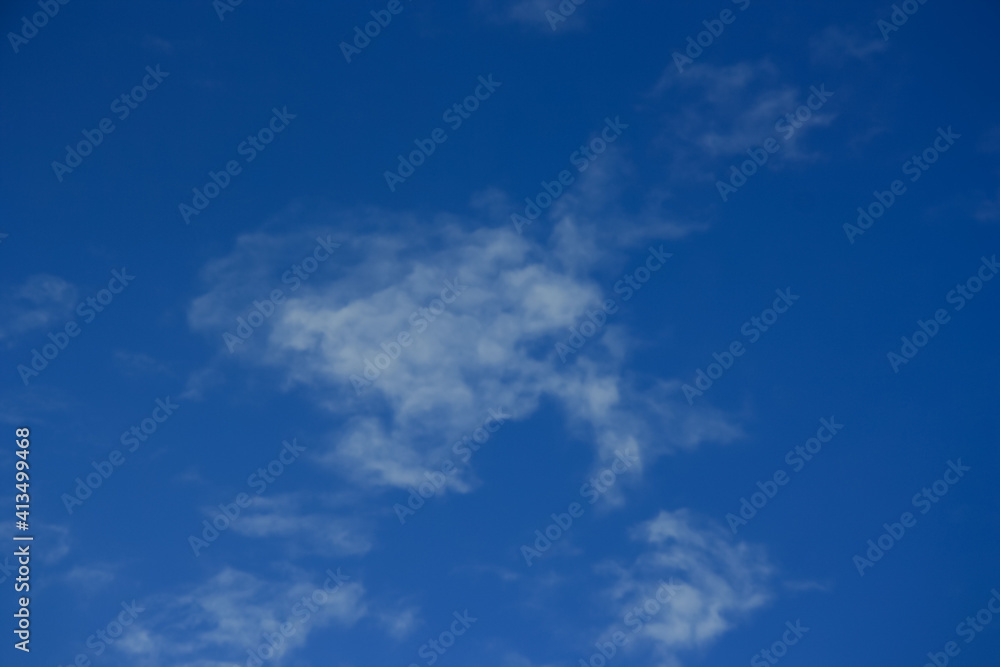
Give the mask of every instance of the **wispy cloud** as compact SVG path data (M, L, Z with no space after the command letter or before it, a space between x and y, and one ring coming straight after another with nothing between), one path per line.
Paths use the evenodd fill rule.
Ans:
M681 651L706 646L731 629L751 612L763 606L772 598L771 585L774 569L763 549L734 539L731 533L685 509L663 512L634 530L632 535L642 546L642 554L630 566L611 566L618 579L606 594L625 609L652 597L663 581L671 582L674 592L673 597L640 628L639 637L663 659L673 659Z
M267 643L264 635L277 633L285 639L273 654L277 658L305 644L312 630L329 626L350 627L369 614L363 584L350 579L325 597L312 595L318 590L325 592L323 585L331 579L325 572L312 576L296 571L287 580L266 580L252 574L227 567L202 584L175 595L159 595L142 602L147 610L114 647L129 655L130 664L146 667L189 665L241 665L245 663L247 652ZM284 623L294 623L297 631L285 636L279 630ZM311 608L303 603L303 599L315 600ZM331 583L326 588L332 590L337 584Z
M12 345L22 336L62 325L73 316L72 312L78 301L78 291L76 287L62 278L47 274L36 274L29 276L22 284L5 289L0 298L0 313L3 317L0 326L0 340Z
M520 421L535 412L544 396L562 403L572 426L589 436L595 444L598 459L613 457L616 448L635 446L648 457L736 437L740 432L717 412L681 408L671 396L669 381L640 387L624 372L628 349L596 339L571 363L562 363L554 345L609 295L611 285L596 281L593 271L606 268L609 258L620 264L630 260L622 247L600 241L619 230L596 231L570 207L562 209L547 242L520 237L511 227L476 228L472 222L441 215L436 233L416 228L408 217L379 212L342 219L340 237L346 237L335 267L323 269L284 302L238 356L240 362L279 370L288 389L303 388L341 424L331 434L323 462L362 486L401 487L419 484L460 435L479 424L489 409L503 408ZM241 238L231 256L212 262L205 273L210 290L195 300L188 317L193 328L218 336L220 327L230 326L250 296L274 281L273 267L281 263L267 257L266 248L288 248L290 237L256 234ZM621 231L632 243L646 241L654 222ZM447 306L440 300L449 283L461 291ZM591 251L576 253L581 235L592 235ZM400 332L409 335L409 346L398 345Z
M809 42L812 62L842 65L851 59L864 60L874 54L884 52L888 47L888 42L881 39L862 36L856 29L831 25L818 34L812 37Z
M777 67L768 59L755 62L743 62L727 66L716 66L704 63L695 64L681 74L673 66L669 66L649 94L652 98L664 100L670 105L662 120L665 128L658 141L660 148L671 155L672 175L681 179L713 180L726 166L726 162L740 156L745 159L748 148L758 147L769 137L781 137L776 126L779 120L805 103L810 93L810 85L820 85L819 81L803 82L800 86L784 83ZM774 161L812 159L816 155L802 148L802 140L812 128L830 125L837 115L829 111L810 112L810 118L790 138L781 140L781 153L775 156Z
M232 528L235 533L248 537L269 539L282 538L280 543L291 549L293 555L313 554L329 558L347 555L360 555L368 552L372 545L366 529L356 516L338 517L335 510L323 508L322 499L287 494L282 496L256 498L254 503L243 512L239 519L233 522Z
M502 25L509 24L521 25L529 28L538 29L550 34L555 32L546 16L547 11L558 12L558 7L560 0L476 0L475 9L490 22ZM584 29L586 24L581 11L574 11L570 20L558 21L559 32L574 31Z
M974 214L976 219L985 222L991 222L1000 220L1000 189L998 189L996 198L987 199L979 204Z

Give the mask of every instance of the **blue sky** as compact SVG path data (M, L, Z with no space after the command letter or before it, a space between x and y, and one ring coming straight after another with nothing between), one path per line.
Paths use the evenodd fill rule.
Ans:
M15 476L15 429L30 428L31 653L14 649L14 541L3 551L4 665L244 666L480 665L502 667L773 665L991 664L1000 650L996 475L1000 215L1000 128L989 64L997 61L997 6L987 2L845 2L823 7L788 2L638 3L475 0L458 3L179 2L100 5L46 0L4 4L0 246L0 341L5 361L0 418L10 435L0 468Z

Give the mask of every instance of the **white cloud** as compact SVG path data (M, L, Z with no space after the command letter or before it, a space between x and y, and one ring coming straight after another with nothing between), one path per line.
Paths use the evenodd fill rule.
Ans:
M280 632L281 624L292 623L296 631L287 636L278 648L275 659L305 644L312 630L332 625L348 628L369 614L362 583L349 580L327 595L325 603L311 597L315 592L336 586L327 574L310 576L297 572L288 581L266 581L254 575L227 567L206 582L179 595L165 595L139 602L147 610L138 616L136 623L115 646L129 655L130 664L146 667L174 666L183 664L204 667L211 665L243 665L250 649L256 649L265 642L264 635ZM303 600L313 599L311 609ZM236 658L238 662L226 661Z
M91 566L77 565L68 570L62 577L68 584L89 594L105 590L115 577L113 566L100 564Z
M418 614L418 610L414 608L408 608L397 611L389 612L384 612L379 615L379 620L381 624L392 639L400 640L410 635L419 623Z
M477 0L476 7L477 11L489 21L498 24L515 24L543 30L548 33L553 33L552 27L545 13L550 10L558 14L558 6L561 0ZM566 20L557 23L558 32L582 30L586 25L580 11L576 11Z
M33 527L39 538L44 540L50 546L42 552L41 561L48 565L57 563L67 556L71 550L70 528L66 525L35 523Z
M633 538L642 543L645 550L629 567L609 566L618 580L606 593L622 609L630 609L653 597L663 581L674 585L675 596L650 616L637 635L663 659L674 661L678 651L702 647L717 639L750 613L766 604L771 597L770 582L774 569L762 549L739 541L718 525L699 519L687 509L664 511L633 531ZM608 630L629 630L618 623Z
M850 58L861 60L866 59L871 55L885 51L888 47L888 42L882 39L862 37L854 28L842 28L838 26L832 25L810 39L811 58L815 62L842 64Z
M533 662L526 657L516 652L511 652L504 655L500 663L499 662L500 667L554 667L554 665L543 665Z
M266 539L281 538L280 542L293 556L305 553L329 557L365 554L371 549L371 541L366 535L366 528L354 517L340 517L322 508L321 499L288 494L280 496L256 497L252 505L244 510L241 516L231 524L235 533L249 537ZM207 508L205 513L211 517L218 513L215 508Z
M990 222L1000 220L1000 189L995 199L987 199L981 202L974 213L974 217L978 220L984 222Z
M489 409L502 408L520 421L535 412L544 396L560 401L572 427L590 436L600 459L612 459L616 448L635 446L645 458L710 441L729 441L740 433L716 412L680 405L675 383L652 380L639 387L626 371L627 349L596 336L568 363L563 364L553 347L603 299L614 296L610 289L622 269L645 260L645 250L630 259L620 242L650 243L649 230L663 231L653 214L640 223L603 230L566 204L547 244L520 236L509 226L488 229L450 216L439 216L433 225L417 226L409 217L374 211L361 216L340 215L340 254L293 294L233 357L239 361L278 369L286 388L302 387L343 424L332 434L322 461L364 487L404 487L418 483L449 451L456 438L481 424ZM282 262L269 257L267 249L309 248L311 234L278 235L254 234L239 238L234 254L210 263L204 274L211 289L195 300L188 315L193 328L212 334L214 341L250 301L277 287ZM350 379L365 377L366 359L374 363L383 343L393 351L399 332L410 332L413 342L358 397ZM438 300L448 281L459 284L462 293L440 313ZM669 291L671 278L669 264L656 279ZM621 325L613 321L604 327L613 342ZM455 490L467 489L467 479L457 479ZM609 276L598 281L592 276L595 270ZM607 270L611 263L620 270L617 276ZM351 236L343 232L344 227L359 230ZM420 312L432 306L438 315ZM674 225L672 238L683 232ZM588 251L575 252L584 243Z
M755 62L743 62L728 66L716 66L700 62L679 73L670 65L650 93L656 99L670 92L671 110L664 117L665 132L658 142L671 156L674 176L686 179L714 180L736 158L747 159L746 151L753 147L760 147L767 138L774 137L782 147L770 159L770 164L790 160L813 159L817 156L801 147L802 138L815 128L830 125L836 117L836 113L820 108L788 138L776 128L777 121L806 102L812 85L820 86L822 81L809 81L798 87L782 83L777 69L768 59ZM680 97L684 104L676 104Z
M167 55L173 55L175 49L173 43L165 39L155 35L148 34L143 37L143 45L146 49Z
M27 278L22 284L7 289L0 297L0 341L6 341L10 346L15 338L44 329L61 328L73 315L72 311L78 302L78 291L76 287L63 279L49 274L35 274Z
M116 364L125 374L133 376L159 374L172 375L169 369L151 356L141 352L133 352L125 350L116 350L114 354L114 360Z

